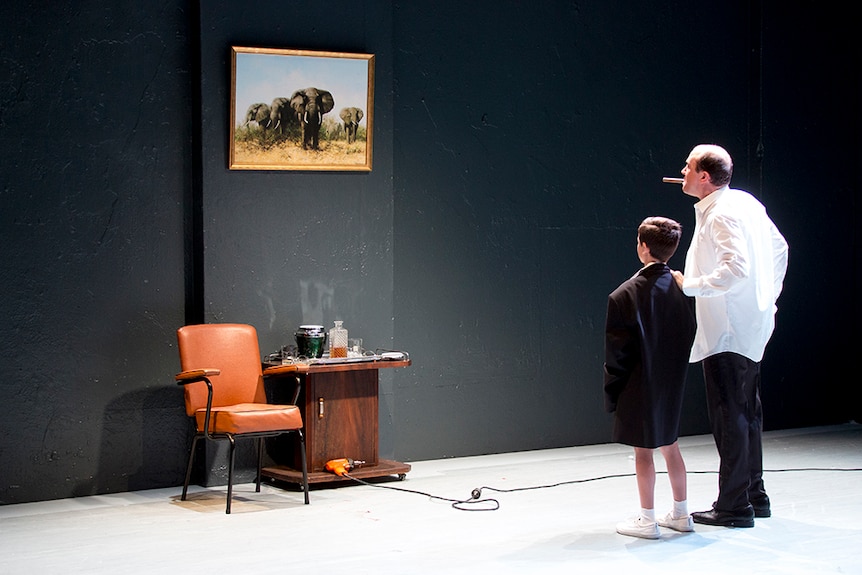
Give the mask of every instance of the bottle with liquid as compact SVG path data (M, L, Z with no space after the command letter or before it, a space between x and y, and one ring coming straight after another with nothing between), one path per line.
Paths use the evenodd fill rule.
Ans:
M347 329L343 328L341 320L334 320L335 327L331 328L329 332L329 340L330 358L347 358L348 337L348 333Z

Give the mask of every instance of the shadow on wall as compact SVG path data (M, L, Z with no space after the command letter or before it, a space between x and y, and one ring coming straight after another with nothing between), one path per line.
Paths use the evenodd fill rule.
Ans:
M303 324L328 325L325 321L332 315L333 301L335 291L333 287L317 280L300 280L300 296Z
M193 431L184 407L183 391L178 385L136 390L125 394L110 402L104 410L98 466L94 476L77 484L74 496L84 496L177 486L183 483L188 452Z

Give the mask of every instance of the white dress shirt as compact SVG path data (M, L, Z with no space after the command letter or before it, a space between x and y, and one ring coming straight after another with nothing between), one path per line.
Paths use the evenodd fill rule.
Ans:
M760 363L775 324L776 302L781 292L788 262L788 245L760 202L752 194L724 186L694 204L696 225L685 263L683 293L696 298L697 331L690 358L692 363L721 352L734 352Z

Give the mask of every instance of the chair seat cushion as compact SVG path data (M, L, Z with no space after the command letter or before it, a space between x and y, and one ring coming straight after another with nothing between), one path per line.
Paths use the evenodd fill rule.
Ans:
M212 408L209 432L214 433L225 433L238 434L301 429L303 424L299 407L292 405L277 405L252 403L239 404ZM198 409L195 414L197 429L202 431L205 424L206 409Z

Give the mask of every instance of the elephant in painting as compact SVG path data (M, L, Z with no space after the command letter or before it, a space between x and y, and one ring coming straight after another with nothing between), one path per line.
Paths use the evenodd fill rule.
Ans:
M351 143L355 142L359 124L364 115L362 109L355 107L349 107L341 110L339 115L344 123L345 130L347 137L347 142Z
M311 87L294 92L290 100L290 105L302 128L302 145L303 149L319 150L319 132L323 119L323 115L334 109L335 103L334 98L330 92Z
M242 127L248 126L251 122L255 122L260 128L265 130L270 124L270 116L271 114L270 107L264 103L253 103L248 109L245 118L245 122Z
M273 130L283 135L286 131L290 121L294 118L294 112L290 106L290 102L289 98L279 97L273 100L270 106L270 116L269 123Z

